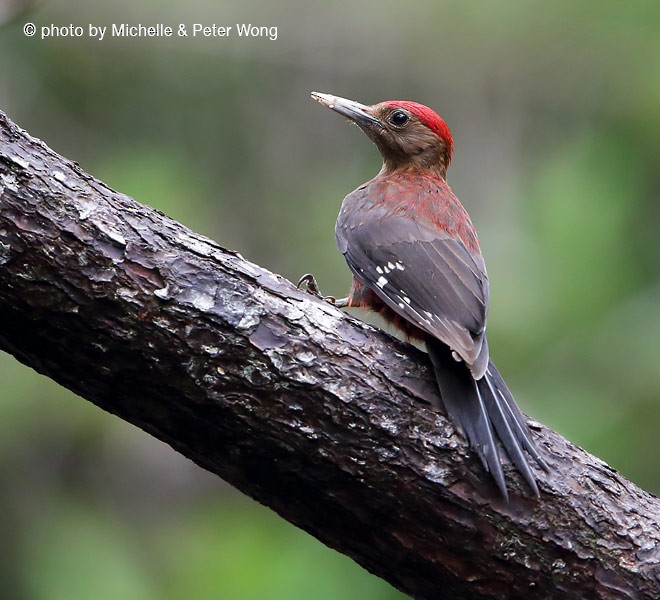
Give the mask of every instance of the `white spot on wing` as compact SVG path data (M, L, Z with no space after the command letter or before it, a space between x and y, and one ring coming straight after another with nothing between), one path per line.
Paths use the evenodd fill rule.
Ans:
M388 281L385 277L381 276L376 282L378 286L382 289L388 282Z
M382 274L383 272L382 268L379 266L377 266L376 269L377 273Z
M400 302L399 304L398 302L398 306L403 309L404 307L405 309L405 305L404 304Z
M401 271L405 270L405 266L400 262L396 262L395 265L396 269L401 270Z
M407 304L411 304L411 301L409 297L405 296L403 296L404 303L405 301Z
M387 266L388 266L390 270L392 270L396 267L395 266L393 263L389 262L388 262Z

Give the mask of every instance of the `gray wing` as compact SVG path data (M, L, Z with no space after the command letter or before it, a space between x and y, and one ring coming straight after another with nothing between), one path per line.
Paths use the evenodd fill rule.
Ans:
M377 294L392 310L422 330L451 347L469 366L476 379L482 377L488 363L488 353L485 332L489 294L488 280L483 259L470 253L462 242L441 231L431 230L403 216L389 215L347 227L340 216L336 230L337 243L354 275Z

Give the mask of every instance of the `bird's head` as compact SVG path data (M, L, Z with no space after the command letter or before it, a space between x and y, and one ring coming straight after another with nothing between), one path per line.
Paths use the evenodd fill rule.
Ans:
M383 157L385 170L389 172L403 170L407 170L436 173L444 178L453 153L453 139L449 128L444 120L431 109L416 102L395 100L382 102L371 106L364 105L350 100L324 93L312 92L312 98L327 107L344 116L360 127L375 143Z

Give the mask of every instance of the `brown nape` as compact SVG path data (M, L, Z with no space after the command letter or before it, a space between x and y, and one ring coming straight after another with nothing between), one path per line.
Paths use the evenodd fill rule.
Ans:
M424 341L429 337L426 333L399 315L382 301L374 291L369 288L364 286L358 279L354 277L348 301L348 307L355 308L360 308L374 311L381 315L385 321L393 326L399 331L403 332L408 340L413 340Z

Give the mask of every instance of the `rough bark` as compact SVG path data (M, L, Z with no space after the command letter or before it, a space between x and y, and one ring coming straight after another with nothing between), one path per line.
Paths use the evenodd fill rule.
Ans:
M414 598L660 598L660 501L625 479L607 465L540 425L533 426L554 474L541 479L541 500L532 499L514 470L506 468L512 499L506 504L460 436L427 402L436 393L425 354L295 289L291 283L104 185L21 130L0 113L0 347L88 400L147 431Z

